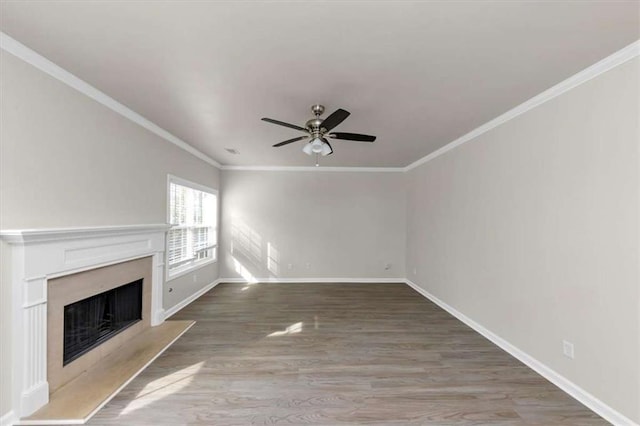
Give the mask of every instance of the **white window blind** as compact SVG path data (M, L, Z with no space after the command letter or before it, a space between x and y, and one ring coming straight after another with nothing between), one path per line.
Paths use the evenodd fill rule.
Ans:
M216 260L217 236L217 197L215 193L191 186L187 183L182 181L177 182L170 178L169 187L169 221L172 226L168 234L168 264L169 276L188 270L201 263Z

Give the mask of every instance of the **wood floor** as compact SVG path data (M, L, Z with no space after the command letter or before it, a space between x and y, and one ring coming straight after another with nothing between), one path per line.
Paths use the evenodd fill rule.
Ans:
M198 321L191 329L89 421L89 425L231 425L310 424L333 425L353 424L404 425L602 425L606 422L529 369L404 284L221 284L172 318Z

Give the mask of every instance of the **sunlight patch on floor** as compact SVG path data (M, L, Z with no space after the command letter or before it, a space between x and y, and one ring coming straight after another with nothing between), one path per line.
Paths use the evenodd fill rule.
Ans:
M297 322L299 323L295 323L283 330L274 332L268 335L267 337L271 337L288 335L300 333L303 329L303 322Z
M204 364L204 361L202 361L148 383L136 396L129 404L127 404L119 414L125 415L158 401L169 395L174 394L182 390L191 383Z

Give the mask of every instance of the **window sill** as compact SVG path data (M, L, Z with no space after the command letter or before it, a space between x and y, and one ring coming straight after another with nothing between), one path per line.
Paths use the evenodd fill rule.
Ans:
M217 259L208 259L188 266L188 267L178 269L172 272L167 271L167 276L166 281L168 282L188 274L194 272L199 269L203 267L217 262Z

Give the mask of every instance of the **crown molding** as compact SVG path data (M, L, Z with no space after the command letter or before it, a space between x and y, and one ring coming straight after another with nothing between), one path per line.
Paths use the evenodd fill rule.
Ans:
M139 114L44 57L6 34L0 30L0 48L30 64L148 130L220 170L255 171L325 172L407 172L438 157L455 148L568 91L640 55L640 39L607 57L484 124L405 167L324 167L302 166L228 166L222 165L213 159Z
M46 58L11 37L5 33L0 31L0 48L73 88L90 98L135 123L211 165L220 169L221 164L151 121L122 104L78 77L62 68Z
M512 109L431 153L405 167L403 171L407 172L438 157L455 148L489 131L550 100L640 55L640 40L631 44L607 57L548 89Z
M220 170L227 171L262 171L285 172L399 172L401 173L405 171L403 167L326 167L304 166L222 166Z

